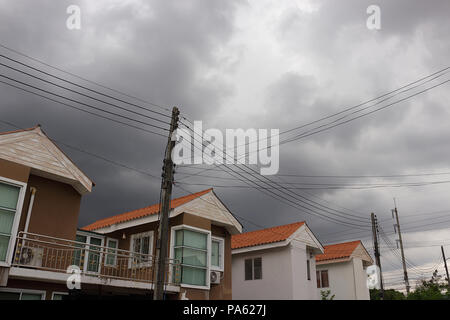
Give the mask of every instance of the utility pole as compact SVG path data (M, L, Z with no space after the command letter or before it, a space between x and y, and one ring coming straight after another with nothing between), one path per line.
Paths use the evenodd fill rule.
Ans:
M450 280L449 273L447 265L447 261L445 255L444 249L442 245L441 244L441 249L443 258L446 271L448 286L450 290Z
M375 214L371 212L372 231L373 235L374 247L374 252L376 263L379 269L380 273L380 283L381 299L384 299L384 289L381 265L379 248L378 241L378 236L377 231L378 233L377 219Z
M403 245L401 232L399 220L397 207L396 206L395 200L394 198L394 203L395 207L394 211L396 219L396 226L398 231L399 239L402 261L403 268L404 274L404 278L406 289L407 294L411 293L410 292L410 286L408 276L405 259Z
M168 246L168 238L169 216L174 170L174 165L172 159L172 150L175 144L175 140L172 140L172 134L177 128L179 111L177 107L174 107L172 111L172 115L168 140L164 161L161 190L161 207L160 218L156 248L156 255L157 259L156 268L156 283L153 298L155 300L162 300L164 297L164 287L166 271L166 265Z

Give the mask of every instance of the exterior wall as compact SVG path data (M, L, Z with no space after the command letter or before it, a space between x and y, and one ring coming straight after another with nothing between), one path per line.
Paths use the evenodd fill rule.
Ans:
M307 250L306 245L293 241L290 246L292 259L292 272L293 295L292 299L297 300L317 300L316 289L317 285L316 276L316 268L314 255L311 256L309 250ZM307 275L307 260L311 261L310 262L310 280L308 280Z
M365 272L361 258L356 258L356 257L347 261L335 263L323 264L317 266L317 270L328 270L329 283L330 287L328 288L317 288L318 297L320 297L320 290L331 290L330 296L334 294L335 296L334 300L369 300L370 298L368 289L366 285L366 279Z
M30 173L30 168L22 165L11 162L6 160L0 159L0 177L4 177L9 179L18 181L26 183L28 180Z
M307 300L316 300L316 273L314 256L310 257L307 249L306 244L293 241L286 246L267 249L236 254L233 255L232 268L233 282L233 299L247 299L251 300L266 299ZM253 258L262 257L262 280L245 280L245 259ZM310 259L310 280L307 279L307 259Z
M355 257L352 259L354 266L354 275L355 281L356 295L356 299L359 300L370 300L370 294L369 290L367 286L367 278L366 269L363 265L363 262L361 258Z
M330 296L335 295L335 300L355 300L355 293L353 271L353 265L352 261L345 261L343 262L333 263L329 264L317 265L317 270L328 270L329 286L328 288L317 288L317 294L320 299L320 291L325 290L331 290Z
M31 214L29 225L28 232L61 238L71 240L75 239L81 201L81 195L70 185L51 180L30 174L19 226L19 231L24 230L31 194L30 188L34 187L37 189Z
M293 293L292 260L292 252L289 246L280 247L237 254L233 254L232 265L232 271L233 279L232 283L233 291L233 299L261 300L268 299L293 299ZM245 259L253 258L262 257L262 279L258 280L245 280Z

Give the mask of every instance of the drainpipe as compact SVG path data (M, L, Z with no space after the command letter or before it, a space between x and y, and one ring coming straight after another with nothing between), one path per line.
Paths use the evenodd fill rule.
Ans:
M24 237L26 237L26 233L28 232L29 223L33 206L36 192L38 190L34 187L32 187L30 188L31 192L31 195L29 207L27 213L26 221L24 231Z

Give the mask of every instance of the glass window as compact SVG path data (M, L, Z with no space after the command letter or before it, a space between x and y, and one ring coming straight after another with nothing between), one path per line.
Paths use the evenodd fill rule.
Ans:
M329 287L328 272L327 270L323 270L322 272L321 270L321 283L323 288L325 288Z
M6 261L9 246L11 237L13 224L14 220L19 197L20 191L20 187L13 186L8 184L0 183L0 261Z
M307 279L310 280L311 280L310 265L310 261L311 260L307 259Z
M1 292L0 290L0 300L20 300L20 292Z
M257 280L262 279L262 258L260 257L258 258L250 259L246 259L245 262L245 280Z
M132 262L134 267L148 266L151 259L152 250L153 236L152 232L145 232L147 233L133 234L131 240L131 250L135 253Z
M30 293L22 293L20 301L21 300L42 300L42 294Z
M245 262L245 280L253 280L253 260L251 259L246 259Z
M100 253L101 247L97 247L102 245L102 239L100 238L90 237L90 241L89 243L93 246L89 246L88 260L87 271L96 273L99 271L100 259Z
M18 292L17 292L0 291L0 300L42 300L42 296L43 297L42 293Z
M262 258L255 258L254 261L254 278L255 280L262 279Z
M320 288L325 288L329 287L328 270L322 270L316 272L317 280L317 287Z
M65 296L69 295L68 294L62 293L53 293L52 298L52 300L65 300Z
M117 250L113 250L116 249L117 249L118 243L118 241L114 239L108 239L107 242L107 247L111 249L107 249L108 254L106 256L106 265L115 266L116 264L117 254Z
M220 268L221 267L220 258L220 241L212 240L211 251L211 264L212 266Z
M208 258L207 246L208 234L185 229L175 230L174 258L181 262L181 282L185 284L205 286L207 282Z

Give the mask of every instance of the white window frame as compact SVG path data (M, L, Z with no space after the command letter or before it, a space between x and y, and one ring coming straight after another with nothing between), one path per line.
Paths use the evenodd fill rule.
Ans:
M69 293L67 292L63 292L53 291L51 296L51 300L54 300L54 296L55 294L60 295L69 295Z
M85 257L83 267L83 272L86 274L99 274L101 269L101 263L103 256L102 247L104 247L105 237L100 235L94 235L88 232L84 232L79 230L77 230L76 235L86 236L86 240L85 247L80 249L85 251ZM100 253L98 270L96 271L88 271L87 268L88 260L88 255L90 251L89 249L90 243L91 238L101 239L101 242L99 252Z
M8 245L6 257L5 261L0 261L0 267L10 267L12 263L14 247L15 247L18 230L20 220L22 213L23 205L27 188L27 183L22 182L10 179L4 177L0 177L0 183L7 184L20 188L18 200L11 232L10 240Z
M137 254L141 254L143 253L134 252L134 239L139 237L140 238L147 236L151 237L150 238L149 243L149 253L147 253L151 256L149 261L148 262L144 262L138 263L133 266L132 261L135 257L131 256L128 262L128 268L134 268L151 267L154 261L152 260L153 254L154 232L155 231L146 231L148 232L144 232L133 234L130 237L130 251L132 255L136 253Z
M18 293L20 294L19 299L20 301L23 293L28 294L26 293L33 294L40 294L41 296L41 300L45 300L46 298L46 291L42 290L25 289L15 288L0 288L0 292L7 292L14 293Z
M207 252L206 257L207 261L206 266L206 284L205 286L186 284L180 283L180 287L188 288L201 289L210 289L210 281L211 261L210 257L211 251L211 231L209 230L199 228L183 224L181 225L175 226L171 228L170 253L170 259L174 259L175 255L175 250L174 246L175 242L175 234L177 230L183 229L190 230L196 232L207 234ZM169 279L172 279L172 268L169 268ZM182 265L179 267L182 268Z
M211 236L211 249L210 256L212 253L212 242L215 241L215 242L219 242L219 256L220 254L219 261L219 266L215 266L211 264L211 270L223 272L224 270L224 253L225 239L220 237L215 236Z
M110 267L116 267L117 265L117 258L119 241L117 239L113 238L106 238L105 244L105 260L104 265ZM108 255L113 255L114 257L114 262L113 264L109 264L108 261ZM111 241L116 243L116 248L110 248L107 244ZM115 251L114 253L110 253L109 250L113 250Z

